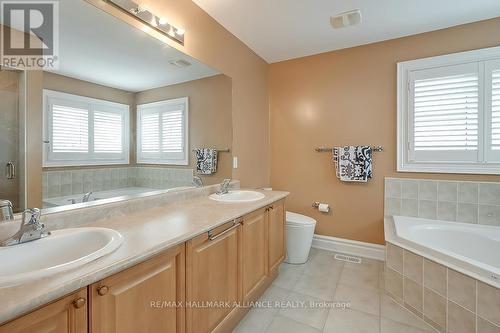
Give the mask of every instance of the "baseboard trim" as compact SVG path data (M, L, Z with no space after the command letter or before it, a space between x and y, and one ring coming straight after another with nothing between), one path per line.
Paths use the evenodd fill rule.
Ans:
M385 261L385 246L383 245L368 243L363 242L328 236L319 235L315 234L313 238L312 247L325 250L363 257L373 259Z

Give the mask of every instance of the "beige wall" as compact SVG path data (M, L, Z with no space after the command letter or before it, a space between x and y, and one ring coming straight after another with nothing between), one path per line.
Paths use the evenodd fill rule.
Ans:
M48 72L43 72L43 88L71 94L104 100L123 104L132 105L134 101L134 93L89 82L88 81L80 80L69 77Z
M223 74L210 77L174 85L144 91L137 94L135 98L136 105L183 97L189 97L189 145L192 149L204 147L213 147L223 149L227 148L232 149L231 79ZM232 162L231 153L221 153L219 155L217 174L206 176L202 176L205 185L220 183L223 179L231 177L232 169ZM196 168L196 159L194 153L190 150L190 162L189 167Z
M500 181L500 176L460 175L396 173L396 62L500 45L500 19L486 21L394 40L287 61L270 65L269 89L271 117L271 144L272 162L271 181L273 188L291 191L287 209L307 214L319 220L315 233L374 243L383 243L383 181L385 176L472 180L491 180ZM353 184L343 183L336 179L330 153L315 153L314 148L319 146L364 145L382 145L385 151L374 155L374 179L366 184ZM332 204L333 213L324 216L310 206L315 200Z

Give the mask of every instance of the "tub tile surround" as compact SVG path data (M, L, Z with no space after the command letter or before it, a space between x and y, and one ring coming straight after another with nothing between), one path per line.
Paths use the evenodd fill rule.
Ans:
M385 216L398 215L465 223L476 223L486 225L500 226L500 183L492 182L469 182L396 178L395 178L385 178Z
M500 289L491 286L448 268L388 242L386 248L385 281L385 290L393 299L440 332L461 333L477 333L500 332Z
M500 289L482 282L396 245L386 240L385 289L392 299L440 332L459 333L500 333ZM398 215L456 222L500 226L500 183L490 182L469 182L396 178L385 178L385 217Z
M121 188L132 187L144 187L158 189L170 188L191 185L194 171L193 169L149 167L119 167L117 168L102 168L82 169L59 171L52 170L43 172L42 179L42 191L44 198L51 198L83 193L112 190Z

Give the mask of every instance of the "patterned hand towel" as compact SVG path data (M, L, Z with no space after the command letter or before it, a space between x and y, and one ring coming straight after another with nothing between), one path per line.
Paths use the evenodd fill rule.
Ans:
M337 177L342 181L353 182L366 182L372 178L372 148L369 146L345 146L343 147L335 147L333 150L333 162L335 163L336 173Z
M199 149L195 149L195 152L197 160L197 173L207 175L216 173L217 169L217 165L218 153L217 149L209 148L201 148Z

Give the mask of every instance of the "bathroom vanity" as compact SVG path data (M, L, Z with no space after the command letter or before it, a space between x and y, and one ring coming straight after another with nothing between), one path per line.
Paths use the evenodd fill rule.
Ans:
M284 200L288 193L271 191L265 194L265 198L258 201L245 203L222 203L211 200L203 195L162 207L153 208L132 216L102 220L92 226L107 226L121 232L125 240L121 247L112 254L82 267L31 283L0 289L3 304L11 311L7 314L0 308L0 321L7 322L0 326L0 333L39 332L106 333L147 332L230 332L250 308L245 306L260 296L278 274L278 268L285 256L284 223L285 211ZM58 284L66 292L64 296L55 297ZM27 313L29 308L30 313L11 319L14 314ZM33 309L33 305L42 300L48 300ZM136 219L140 214L143 219L139 224Z

